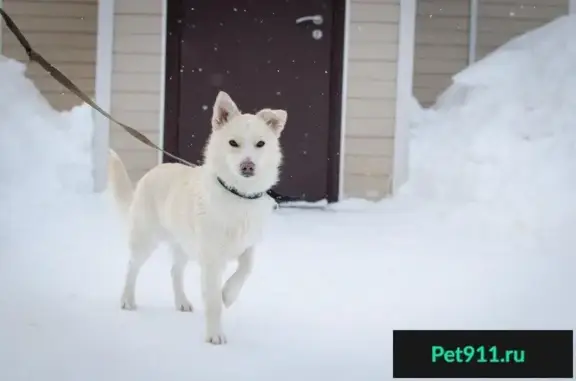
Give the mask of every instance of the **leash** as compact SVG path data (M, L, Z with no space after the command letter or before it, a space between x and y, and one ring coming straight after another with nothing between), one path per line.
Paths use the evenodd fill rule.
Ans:
M36 62L49 74L58 82L91 107L109 120L123 128L127 133L147 146L156 150L184 164L193 167L197 166L188 161L166 151L155 144L143 134L131 127L119 121L101 108L88 96L60 71L46 60L43 56L34 50L31 45L9 15L0 7L0 13L7 27L17 39L26 52L30 62ZM298 201L299 198L282 195L270 189L265 192L278 203Z
M109 120L115 123L121 127L132 136L144 144L154 149L159 151L172 158L190 166L194 166L193 164L183 159L164 150L155 144L147 137L135 129L119 121L114 118L100 107L89 97L82 91L68 78L61 72L47 61L42 55L35 51L11 18L1 7L0 13L7 27L14 35L25 50L28 57L31 62L36 62L58 82Z

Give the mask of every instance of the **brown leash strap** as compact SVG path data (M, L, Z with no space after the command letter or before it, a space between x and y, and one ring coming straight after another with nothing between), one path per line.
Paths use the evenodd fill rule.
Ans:
M21 45L25 50L31 62L36 62L57 81L66 88L105 117L121 127L132 136L144 144L163 153L168 156L190 166L195 166L195 165L164 150L155 144L147 137L135 129L117 120L101 108L89 97L82 91L68 78L51 64L32 48L30 44L19 29L14 22L2 8L0 8L0 13L8 28L15 36Z

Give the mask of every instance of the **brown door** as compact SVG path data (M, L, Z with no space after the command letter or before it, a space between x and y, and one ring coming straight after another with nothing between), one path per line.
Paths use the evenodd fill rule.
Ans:
M210 131L210 121L213 103L219 90L228 92L243 112L254 112L265 107L287 109L288 122L281 139L285 157L280 183L275 190L282 194L299 197L308 201L322 200L335 201L338 193L341 86L344 16L344 0L175 0L168 3L166 93L165 148L189 161L200 162L202 150Z

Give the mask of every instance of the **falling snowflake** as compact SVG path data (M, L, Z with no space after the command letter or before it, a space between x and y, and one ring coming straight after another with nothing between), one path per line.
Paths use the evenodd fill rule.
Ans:
M279 92L278 90L276 93L277 96L280 96L281 94L280 90Z
M201 72L204 70L202 68L198 68L198 71Z
M202 108L205 112L208 108L208 106L207 105L203 105Z
M239 11L238 10L238 9L234 7L233 10L235 12Z
M509 14L510 17L514 17L515 16L515 12L514 11L510 11Z

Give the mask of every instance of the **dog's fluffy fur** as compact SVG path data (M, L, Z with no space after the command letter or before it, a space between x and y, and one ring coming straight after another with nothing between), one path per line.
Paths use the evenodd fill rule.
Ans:
M212 122L212 132L205 148L203 165L195 167L172 163L159 165L148 172L139 182L133 192L122 162L113 151L110 156L109 173L110 187L121 209L126 213L129 229L129 243L131 254L121 301L122 309L135 310L135 285L140 270L160 241L168 241L173 252L173 264L171 272L175 307L181 311L192 311L193 307L186 296L183 287L184 268L190 258L196 260L201 268L201 289L205 307L206 341L213 344L222 344L227 341L221 326L222 305L229 307L237 298L252 268L255 246L260 239L263 227L275 205L274 200L265 194L260 198L246 199L232 193L219 182L218 177L227 185L246 195L265 192L277 182L282 158L279 137L286 123L287 113L283 110L264 109L256 114L242 114L228 94L220 91L214 104ZM237 269L222 287L222 277L227 261L237 260ZM246 175L240 168L248 162L253 167L253 173Z

